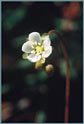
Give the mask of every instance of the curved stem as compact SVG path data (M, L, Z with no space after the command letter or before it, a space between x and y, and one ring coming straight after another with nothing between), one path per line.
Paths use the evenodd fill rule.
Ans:
M69 102L70 88L70 68L69 61L67 53L65 46L64 40L62 36L61 37L60 33L55 30L52 30L48 32L48 36L49 35L53 33L55 33L61 40L61 46L63 50L64 56L66 63L66 85L65 98L65 110L64 123L68 123L69 117Z

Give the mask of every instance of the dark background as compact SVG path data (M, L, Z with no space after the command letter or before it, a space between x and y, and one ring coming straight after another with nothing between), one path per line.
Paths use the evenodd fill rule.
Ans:
M65 78L65 71L66 69L65 62L62 51L60 46L59 39L54 36L51 37L52 45L56 51L56 54L53 55L47 60L46 65L51 63L54 65L55 69L54 73L52 77L48 77L48 76L43 68L41 71L34 70L34 64L33 64L26 60L22 60L22 53L21 49L22 45L26 40L28 34L35 31L41 34L48 32L50 30L54 29L58 31L62 34L65 39L66 43L66 47L70 63L70 72L71 76L70 81L70 93L69 116L69 123L82 123L83 121L83 64L83 23L82 2L2 2L2 122L7 122L26 123L30 122L47 123L64 123L64 117L65 95L65 86L66 82Z

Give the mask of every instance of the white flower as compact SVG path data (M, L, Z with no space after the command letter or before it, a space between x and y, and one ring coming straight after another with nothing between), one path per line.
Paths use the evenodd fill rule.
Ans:
M30 40L26 42L22 45L22 51L28 54L26 57L29 61L34 62L35 62L39 61L48 57L52 52L51 39L50 41L49 35L47 35L43 37L42 38L38 32L32 32L31 34L30 32L28 39Z

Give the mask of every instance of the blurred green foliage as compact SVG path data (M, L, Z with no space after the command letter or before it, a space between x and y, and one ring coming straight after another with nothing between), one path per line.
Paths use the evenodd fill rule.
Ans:
M43 111L39 111L36 113L35 122L38 123L45 123L47 118L46 115L47 114Z
M32 63L26 59L27 60L22 59L21 60L17 62L16 68L19 69L26 69L30 68L35 64L33 63Z
M70 76L71 80L72 78L76 78L78 75L76 69L73 64L72 59L69 60L70 68ZM64 59L61 60L60 69L60 73L64 76L66 76L66 63Z
M12 44L13 47L18 48L23 46L21 45L25 42L26 42L27 35L22 35L24 36L15 37L17 38L13 39Z
M2 94L6 94L7 93L10 91L10 87L6 82L2 87Z
M37 78L35 74L28 74L27 76L26 74L25 80L29 87L30 86L34 86L37 81Z
M25 17L26 11L27 8L23 6L24 7L20 7L14 10L8 9L4 11L3 18L4 21L3 24L5 30L12 30L10 29L14 28L14 25L15 27L17 23L18 23Z
M38 73L37 77L39 81L43 81L47 79L48 77L47 72L46 74L45 70L42 70L42 71Z
M28 85L30 86L34 86L36 84L34 83L41 82L45 81L48 77L47 72L46 74L45 70L43 70L39 72L35 74L36 73L29 74L25 76L25 80Z

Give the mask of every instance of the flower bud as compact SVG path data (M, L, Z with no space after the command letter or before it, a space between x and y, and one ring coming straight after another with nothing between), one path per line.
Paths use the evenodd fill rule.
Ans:
M39 61L35 63L35 69L40 70L42 69L42 65L44 65Z
M45 69L48 75L51 76L53 75L54 70L54 66L52 64L48 64Z
M45 58L42 58L41 60L35 63L35 69L39 70L43 68L42 67L45 62Z
M23 59L27 59L28 53L24 53L22 56Z

